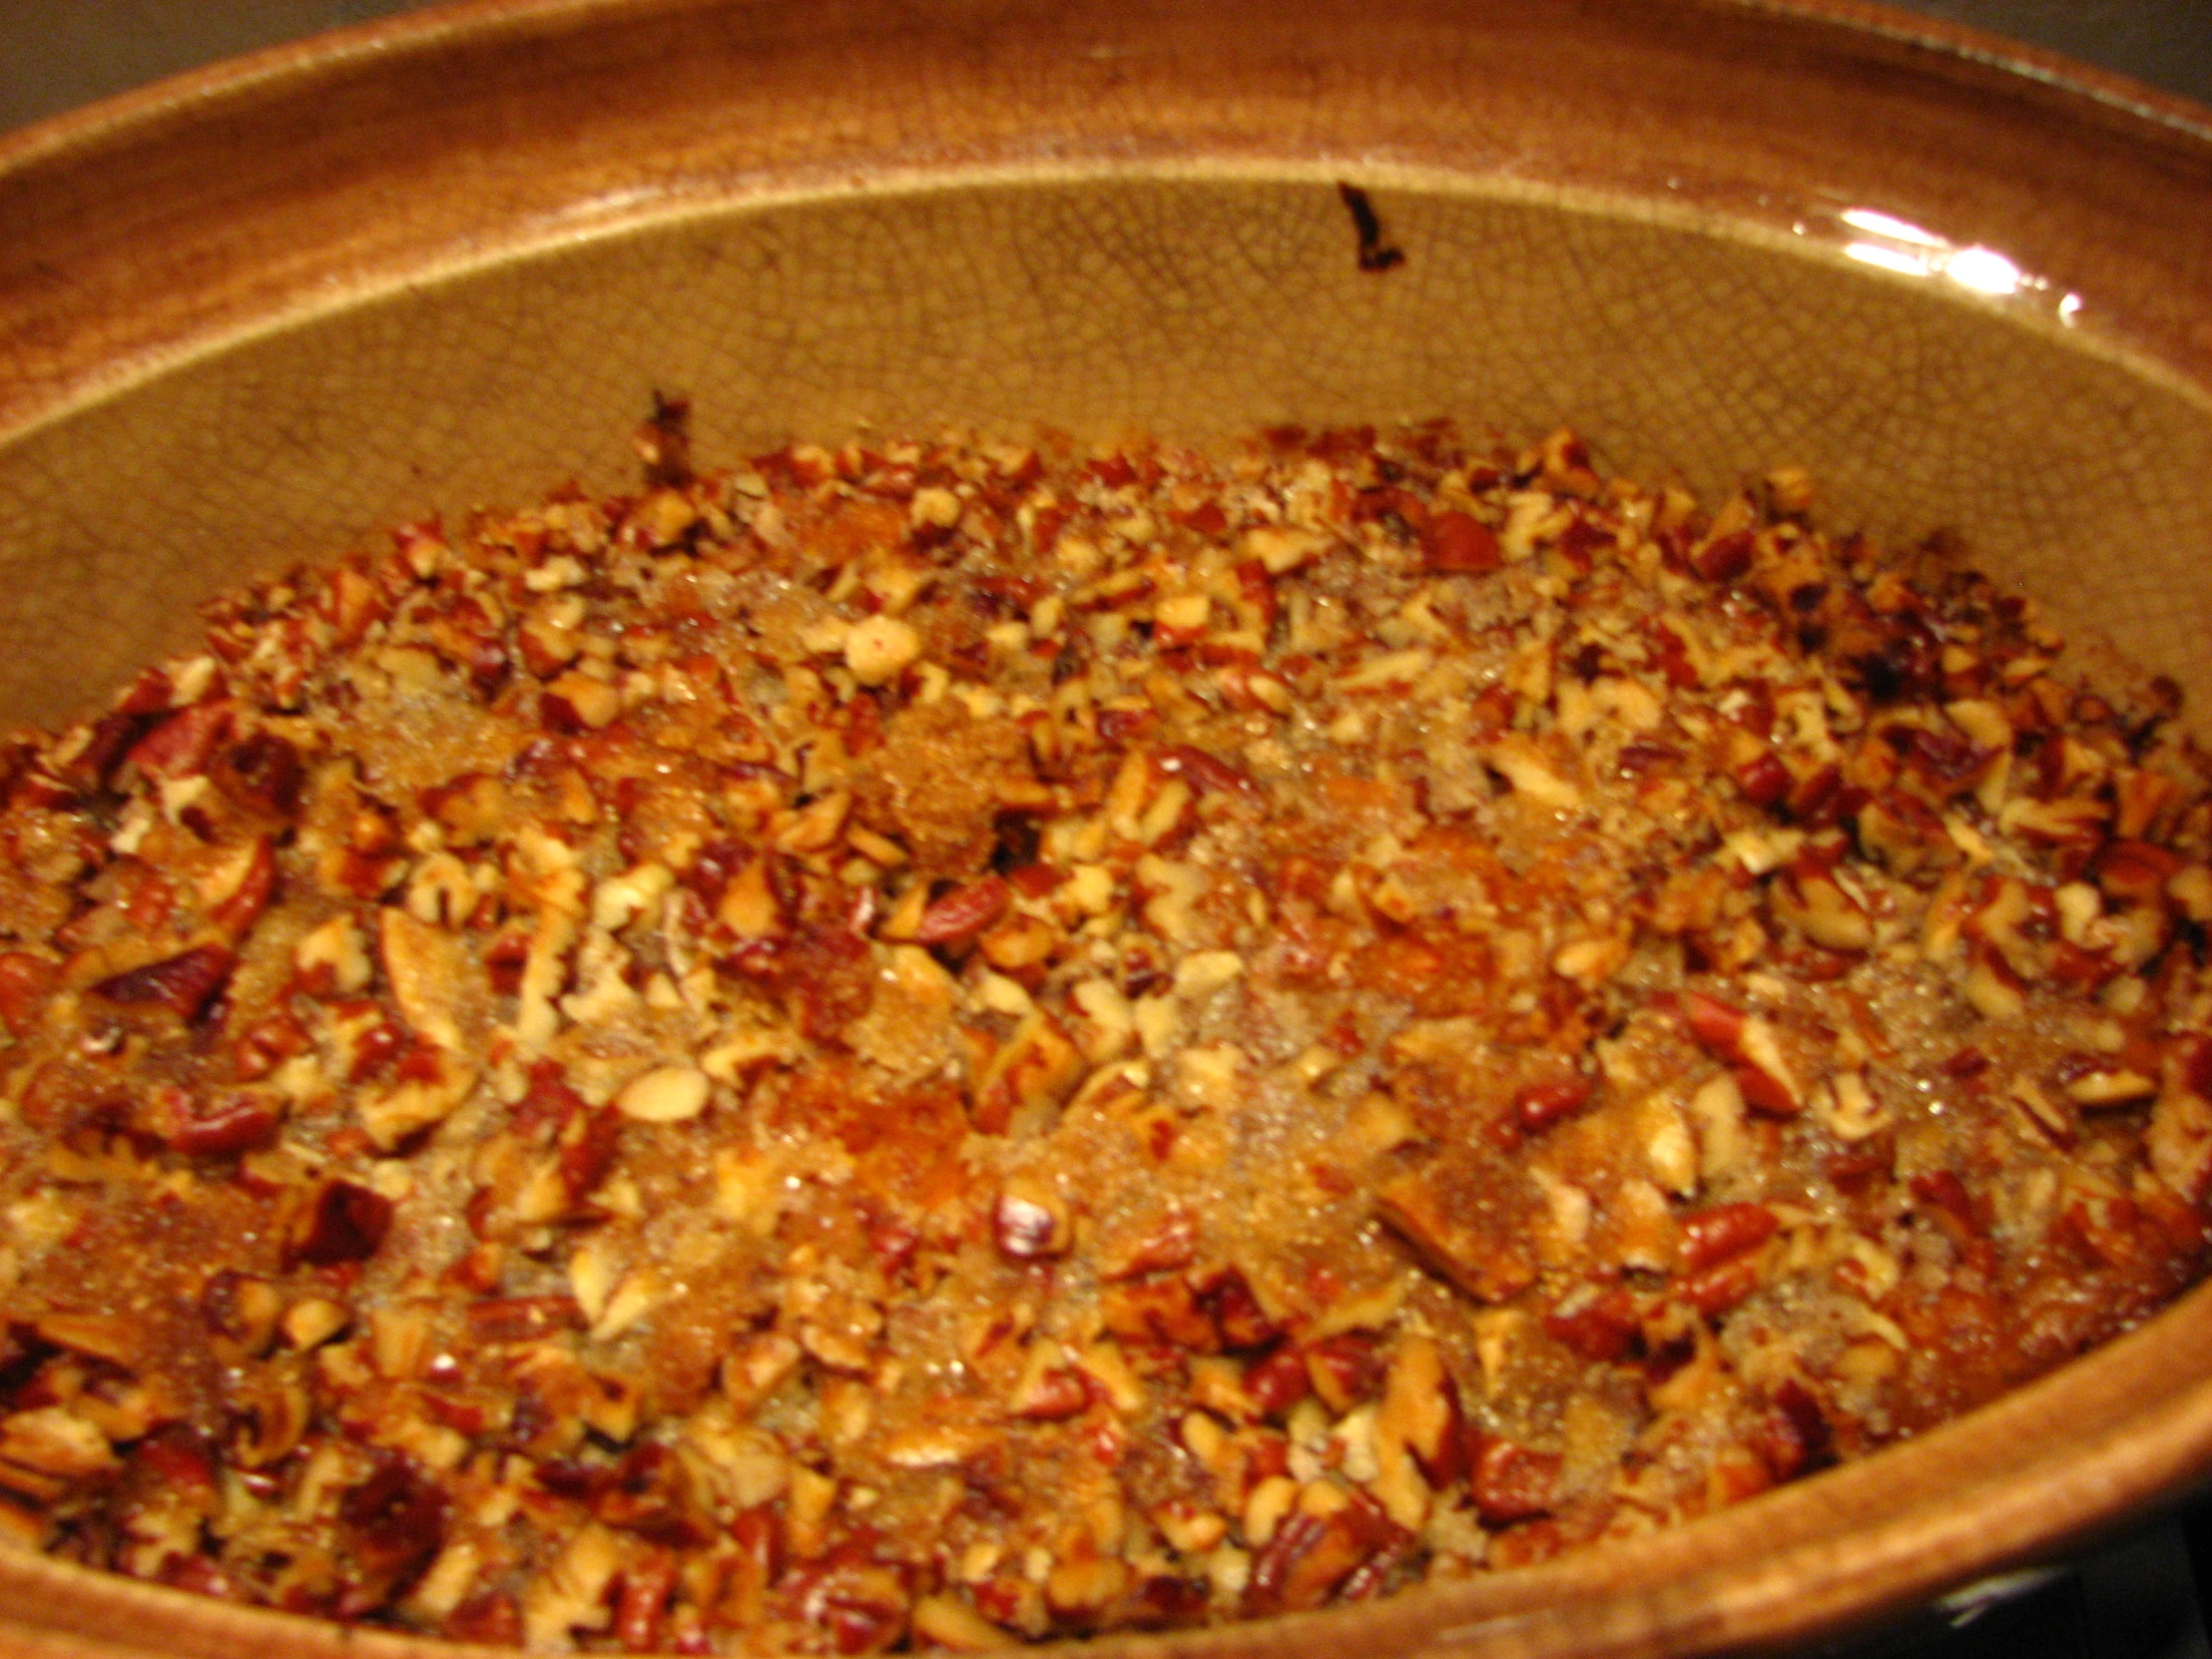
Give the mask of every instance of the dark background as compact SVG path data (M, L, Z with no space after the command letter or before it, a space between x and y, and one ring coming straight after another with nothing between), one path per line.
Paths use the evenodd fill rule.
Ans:
M2053 1572L1963 1595L1875 1635L1820 1649L1819 1659L2211 1659L2198 1586L2212 1590L2212 1501L2201 1500ZM326 29L415 9L409 0L0 0L0 131L199 65ZM2025 40L2212 105L2212 0L1911 0L1906 9Z

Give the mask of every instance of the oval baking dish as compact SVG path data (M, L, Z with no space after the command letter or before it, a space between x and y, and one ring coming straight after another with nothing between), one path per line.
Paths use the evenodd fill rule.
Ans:
M193 601L436 509L525 500L558 477L611 486L614 445L656 390L688 394L705 458L873 430L1148 432L1201 444L1269 424L1384 423L1441 414L1531 434L1571 421L1610 466L1717 494L1784 460L1821 477L1828 521L1902 539L1936 528L2205 705L2212 531L2212 128L2202 111L2111 78L1870 6L1639 0L1604 8L1544 0L1497 11L1411 1L1207 7L577 0L484 0L247 60L32 129L0 144L0 548L13 576L0 594L0 705L12 719L61 718L191 635ZM1927 1436L1659 1535L1354 1608L1098 1645L1118 1651L1672 1655L1810 1639L2070 1544L2184 1489L2212 1466L2212 1303L2200 1289L2115 1344ZM0 1555L1 1654L446 1652L440 1644L240 1609L10 1551Z

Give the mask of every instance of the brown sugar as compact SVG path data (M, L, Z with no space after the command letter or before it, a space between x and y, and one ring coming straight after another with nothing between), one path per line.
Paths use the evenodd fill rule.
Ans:
M1786 471L1716 505L1598 474L1571 433L1517 453L1430 428L1272 435L1225 460L1143 443L1087 454L955 442L790 449L724 474L662 465L640 494L399 530L390 546L214 605L207 652L150 670L96 719L9 748L0 818L0 1528L24 1546L227 1598L482 1641L681 1651L949 1647L1298 1610L1597 1546L1752 1496L1960 1412L2141 1321L2199 1274L2212 1158L2212 805L2161 688L2087 690L2038 613L1935 544L1902 558L1816 527L1804 475Z

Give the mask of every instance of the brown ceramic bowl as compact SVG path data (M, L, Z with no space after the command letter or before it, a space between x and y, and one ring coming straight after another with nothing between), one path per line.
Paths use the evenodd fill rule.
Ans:
M1572 419L1611 464L1712 489L1782 459L1817 469L1831 518L1895 537L1949 525L2076 622L2212 701L2212 114L2103 75L1850 0L1250 0L1236 7L1129 0L486 0L243 61L0 142L0 714L48 718L79 706L191 631L190 602L256 568L332 551L388 521L625 473L624 437L655 387L693 395L703 456L857 427L1150 430L1202 440L1268 422L1384 421L1446 412L1526 434ZM2212 1465L2212 1295L2201 1290L2124 1340L1939 1432L1656 1538L1338 1613L1099 1647L1109 1653L1654 1655L1789 1645L2069 1546L2184 1489ZM0 1564L0 1655L429 1654L438 1646L239 1609L11 1553Z

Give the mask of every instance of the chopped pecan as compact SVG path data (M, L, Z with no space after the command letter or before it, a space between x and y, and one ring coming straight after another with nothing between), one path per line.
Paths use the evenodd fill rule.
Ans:
M471 1303L466 1314L470 1329L477 1338L488 1343L528 1343L583 1324L582 1313L573 1297L562 1295L492 1298Z
M928 905L912 937L923 945L964 943L994 924L1007 910L1011 895L1007 883L995 875L954 888Z
M1306 1346L1302 1355L1313 1390L1333 1411L1345 1412L1379 1392L1387 1371L1376 1339L1366 1332L1346 1332Z
M1680 1251L1682 1271L1693 1275L1765 1243L1776 1231L1779 1223L1772 1210L1761 1204L1739 1203L1715 1207L1684 1218Z
M168 1132L169 1143L181 1154L199 1157L220 1157L244 1152L273 1138L283 1118L277 1101L246 1094L205 1110L196 1110L180 1118Z
M167 958L105 978L92 987L95 994L117 1004L166 1006L188 1021L197 1020L220 995L236 964L230 949L213 944L196 947Z
M1489 1303L1503 1302L1536 1282L1536 1267L1515 1245L1500 1237L1495 1217L1480 1203L1465 1215L1450 1194L1426 1176L1409 1173L1380 1188L1376 1195L1376 1214L1414 1249L1421 1260L1470 1296Z
M288 818L297 810L306 772L296 746L280 735L263 730L254 732L221 752L208 771L219 791L244 807L276 818Z
M10 1033L20 1038L31 1032L46 998L59 980L60 965L26 951L0 952L0 1021L4 1021Z
M318 1183L303 1207L286 1245L290 1259L321 1267L364 1260L374 1254L388 1231L395 1211L392 1202L378 1193L345 1180L332 1178Z
M993 1211L994 1233L999 1249L1009 1257L1024 1260L1063 1255L1072 1247L1073 1235L1068 1205L1058 1192L1037 1182L1015 1182L1001 1191Z
M1321 1605L1362 1566L1402 1534L1373 1500L1355 1492L1330 1513L1314 1513L1302 1508L1285 1520L1255 1559L1244 1599L1244 1611L1255 1615L1307 1609Z
M1502 569L1503 557L1494 531L1465 512L1449 510L1430 515L1419 536L1426 570L1440 574L1480 574Z
M1505 1437L1482 1434L1472 1455L1472 1493L1478 1513L1487 1525L1503 1525L1548 1513L1556 1499L1557 1484L1563 1461L1559 1454L1535 1450Z
M1106 1328L1125 1342L1166 1345L1201 1354L1219 1353L1222 1341L1218 1329L1197 1303L1189 1286L1178 1279L1113 1286L1101 1301Z

